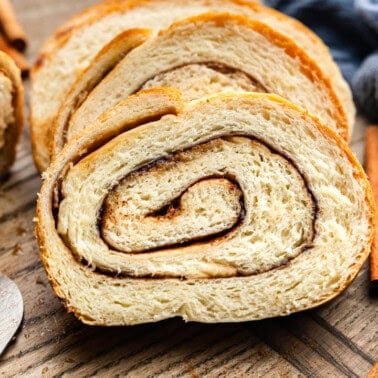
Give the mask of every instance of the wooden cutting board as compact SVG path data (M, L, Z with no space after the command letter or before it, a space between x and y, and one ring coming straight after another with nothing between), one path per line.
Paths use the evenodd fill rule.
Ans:
M26 126L16 163L9 180L0 186L0 270L16 281L23 295L25 308L24 321L16 339L0 358L0 377L21 376L108 376L153 377L161 376L188 377L217 376L238 377L248 376L275 377L365 377L378 357L378 297L369 292L368 271L366 265L353 283L342 295L320 308L283 318L238 324L223 324L209 325L194 323L186 324L178 318L153 324L120 328L107 328L84 326L65 310L62 305L54 296L38 257L38 248L33 235L33 223L36 195L41 183L32 161L29 143L29 132ZM94 2L89 0L13 0L17 13L30 38L28 57L32 63L44 39L70 15ZM352 145L358 156L362 160L363 146L363 125L359 124L354 134Z

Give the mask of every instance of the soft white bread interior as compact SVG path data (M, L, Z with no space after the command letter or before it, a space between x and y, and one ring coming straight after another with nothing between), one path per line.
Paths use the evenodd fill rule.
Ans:
M131 28L139 27L150 28L156 32L168 26L175 20L210 11L229 12L248 16L266 24L290 38L303 48L312 59L318 62L319 66L340 100L341 107L347 116L350 130L353 124L355 111L350 91L338 68L332 59L327 47L310 31L297 21L254 2L243 0L195 0L191 1L181 0L145 0L137 2L133 0L104 1L76 16L59 29L53 36L49 38L41 49L40 56L32 72L31 107L31 114L30 118L33 153L36 164L40 171L45 169L50 161L49 152L49 147L51 132L50 128L57 113L71 87L100 50L119 33Z
M69 141L47 170L38 200L36 231L43 263L56 293L77 317L87 324L121 325L151 322L175 316L194 321L209 322L243 321L283 315L317 306L339 294L354 278L369 253L373 235L375 210L370 187L361 167L343 140L332 130L303 110L275 95L248 93L219 94L186 104L173 89L149 89L130 97L100 117L82 133Z
M10 167L14 161L16 153L16 148L21 132L23 124L23 89L20 71L10 57L4 53L0 51L0 179L6 176Z

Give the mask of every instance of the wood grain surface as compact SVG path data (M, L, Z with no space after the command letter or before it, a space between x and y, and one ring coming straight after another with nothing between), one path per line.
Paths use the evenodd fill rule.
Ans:
M327 304L317 309L282 318L237 324L222 324L210 325L195 323L185 323L180 319L173 319L157 323L131 327L114 327L106 328L85 326L65 311L64 307L54 296L39 259L37 246L33 233L33 221L36 197L41 182L32 162L29 140L29 132L27 124L9 180L0 185L0 270L16 282L23 296L25 309L23 324L15 339L0 358L0 377L52 377L57 376L80 377L84 376L175 377L245 377L366 377L378 357L378 296L369 290L368 268L366 264L352 285L343 294ZM70 15L94 2L87 0L13 0L16 11L29 37L28 59L31 63L35 61L38 49L50 33ZM363 159L363 126L360 122L354 132L352 145L359 159ZM29 84L25 81L27 98Z

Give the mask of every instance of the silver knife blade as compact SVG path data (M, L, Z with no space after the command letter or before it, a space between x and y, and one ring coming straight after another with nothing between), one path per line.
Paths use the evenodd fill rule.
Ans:
M17 286L11 279L0 273L0 356L19 327L23 317L23 311L24 309L22 296Z

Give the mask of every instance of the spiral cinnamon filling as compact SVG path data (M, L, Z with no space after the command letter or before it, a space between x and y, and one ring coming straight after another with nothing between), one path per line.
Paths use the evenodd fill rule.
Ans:
M175 199L164 202L163 206L157 209L152 208L150 212L138 214L129 210L125 198L124 191L119 187L110 193L106 199L100 227L102 236L112 248L119 251L133 253L156 251L160 249L182 246L189 243L214 240L223 237L230 237L231 233L243 220L245 211L243 207L244 203L243 195L238 185L232 178L219 176L203 178L191 184ZM204 207L204 203L210 198L216 207L216 213L213 208ZM146 172L135 172L131 175L150 174L150 170ZM121 185L129 185L125 182L133 179L128 176ZM143 199L148 200L148 194ZM193 225L193 219L197 220Z
M317 205L304 177L292 161L272 149L262 141L246 136L223 136L195 145L180 151L174 151L158 160L142 162L120 178L116 173L123 164L115 155L102 180L91 181L103 168L92 161L90 155L71 169L62 185L62 196L58 216L58 231L76 257L92 265L100 272L136 277L215 278L259 274L284 265L311 246L315 235ZM90 167L79 181L80 169Z

